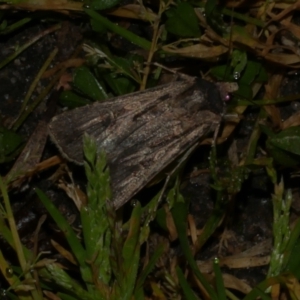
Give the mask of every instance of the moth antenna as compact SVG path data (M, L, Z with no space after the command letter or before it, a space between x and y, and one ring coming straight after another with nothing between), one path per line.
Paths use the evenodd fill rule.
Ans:
M155 62L151 64L153 65L163 69L175 74L179 73L178 72L177 70L171 69L159 63Z
M171 73L172 73L179 76L184 79L190 79L195 77L192 77L183 73L176 71L178 70L171 69L159 63L155 62L151 64L155 66L156 66L170 72Z

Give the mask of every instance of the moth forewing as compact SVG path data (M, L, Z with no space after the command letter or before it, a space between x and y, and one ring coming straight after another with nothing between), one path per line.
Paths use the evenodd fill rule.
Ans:
M214 131L220 121L224 105L218 89L215 84L197 78L185 76L170 83L143 91L114 98L108 101L96 103L66 112L53 118L49 126L49 131L51 138L65 157L70 160L79 164L83 162L82 139L84 132L94 137L98 148L106 151L111 174L111 181L114 207L118 208L128 201L152 179L180 155L208 134Z

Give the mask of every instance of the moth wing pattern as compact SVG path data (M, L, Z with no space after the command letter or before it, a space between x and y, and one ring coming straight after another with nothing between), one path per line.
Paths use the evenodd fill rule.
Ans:
M185 126L184 130L178 132L173 135L172 139L168 139L163 133L163 139L159 141L154 138L147 140L147 146L139 150L133 150L130 155L128 152L121 153L114 159L110 163L111 176L112 184L114 188L114 204L118 209L123 203L131 198L158 174L173 161L197 142L199 139L215 129L220 120L220 119L210 112L202 115L202 116L207 122L200 126ZM178 126L178 122L173 122L169 122L168 127L172 123L176 126ZM160 134L164 131L156 131L156 133Z
M188 79L179 79L174 82L143 91L122 96L103 102L99 102L66 112L53 118L49 126L49 133L52 139L66 158L79 164L83 162L82 139L85 132L95 138L98 149L102 149L106 152L111 175L111 181L114 205L117 209L131 198L159 173L187 149L216 128L221 119L220 114L223 108L223 104L220 98L218 90L214 84L192 77Z
M101 141L108 138L110 134L116 136L118 129L115 124L123 123L122 129L127 125L127 122L133 119L135 115L142 114L145 109L150 105L154 105L153 100L158 98L162 93L166 95L170 90L171 86L168 84L141 92L132 93L121 97L116 97L102 102L98 102L71 110L54 117L49 124L49 134L53 142L56 144L63 156L77 164L83 164L82 138L84 131L93 136L100 145ZM181 83L174 92L181 89L184 83ZM105 151L109 150L103 144Z

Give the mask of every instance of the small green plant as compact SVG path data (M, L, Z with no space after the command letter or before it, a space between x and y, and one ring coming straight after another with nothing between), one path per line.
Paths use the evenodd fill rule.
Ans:
M111 193L109 171L106 165L105 152L97 153L96 144L90 137L84 136L85 169L88 182L87 187L88 202L81 204L80 212L82 227L82 241L46 195L40 189L35 190L53 219L64 234L71 251L64 251L74 257L79 270L82 284L70 276L67 270L61 265L52 260L39 260L29 263L32 255L29 250L23 248L19 240L12 214L4 213L11 211L8 196L1 180L1 189L5 199L6 209L2 208L2 215L9 219L10 231L2 220L1 233L17 252L22 270L17 273L8 274L10 269L1 253L0 257L2 266L1 270L10 285L5 293L18 294L19 290L27 296L23 299L42 299L42 295L38 291L44 290L55 294L62 299L132 299L134 294L138 299L143 299L143 284L145 280L163 251L163 247L159 246L154 253L153 257L141 272L140 269L140 255L141 245L145 239L140 237L143 226L141 219L142 210L140 204L136 203L128 222L124 224L119 220L113 207L110 203ZM32 275L36 270L41 281L47 284L38 287Z
M80 242L75 233L60 215L56 209L41 191L37 191L40 198L57 224L65 234L73 254L76 258L84 284L81 286L68 276L66 272L55 264L51 264L46 267L51 279L63 290L67 283L68 290L67 294L75 299L131 299L136 293L141 295L143 282L154 265L156 261L151 261L152 266L148 266L146 273L139 274L139 267L141 242L140 235L143 225L141 221L141 207L138 202L133 209L130 220L125 224L118 220L115 210L110 202L111 196L109 170L107 166L104 152L97 153L97 148L95 142L89 136L84 137L85 170L88 182L87 187L87 203L81 205L80 213L82 225L83 243ZM162 252L163 248L158 248L158 253ZM157 252L156 258L160 257Z

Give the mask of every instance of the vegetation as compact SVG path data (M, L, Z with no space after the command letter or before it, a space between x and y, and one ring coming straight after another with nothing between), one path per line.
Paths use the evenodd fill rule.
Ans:
M247 3L240 1L163 1L123 3L117 0L104 1L88 0L81 2L64 0L50 1L3 1L0 5L0 27L2 54L0 58L0 79L23 63L19 58L45 39L54 47L48 50L48 56L35 65L35 73L28 84L23 77L26 92L16 114L8 116L4 92L2 98L0 132L0 183L1 197L0 234L2 238L0 253L0 268L2 275L2 299L261 299L300 299L299 291L300 265L298 252L300 228L299 216L292 213L291 207L299 197L299 186L292 181L297 178L300 159L300 121L297 89L287 96L284 88L291 80L297 80L300 59L298 49L300 31L296 21L298 16L298 2L271 1ZM138 200L130 209L115 211L109 201L111 197L110 173L104 152L97 153L95 142L88 135L84 139L86 189L80 188L70 172L64 172L64 180L58 184L76 204L81 225L76 226L62 214L44 190L36 188L35 192L64 238L59 241L50 240L56 255L38 250L38 237L45 221L43 216L32 229L32 247L26 247L19 232L13 209L13 195L31 178L37 178L41 171L62 163L62 157L41 158L47 138L46 117L41 121L28 139L25 130L36 114L40 114L46 98L53 90L49 103L58 98L61 106L72 108L147 88L159 84L166 73L162 65L214 81L237 82L239 87L228 104L224 124L215 142L210 138L203 141L202 145L212 145L208 161L203 169L210 174L210 188L214 206L201 229L197 224L195 211L190 209L192 200L182 194L183 170L188 161L182 160L168 178L166 184L143 206ZM273 211L271 247L266 246L267 238L248 249L229 250L225 234L231 219L241 202L240 195L246 195L247 186L263 173L264 197L272 200ZM227 269L258 267L268 265L263 280L254 280L255 284L246 283ZM219 252L210 250L210 259L205 263L199 261L203 251L211 246L210 242L221 235ZM69 34L74 41L76 29L80 36L75 44L64 44ZM5 246L13 250L15 254L4 252ZM50 42L54 39L59 41L55 47ZM28 184L32 189L37 181ZM243 224L230 226L236 229ZM225 257L226 249L231 255Z

